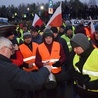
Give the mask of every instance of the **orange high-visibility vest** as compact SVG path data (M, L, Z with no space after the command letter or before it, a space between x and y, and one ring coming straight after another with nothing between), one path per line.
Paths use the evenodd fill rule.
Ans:
M21 52L23 56L23 61L28 64L31 64L32 62L33 66L32 68L22 68L26 71L29 71L38 70L37 66L35 64L35 60L36 52L38 45L38 44L33 42L32 45L33 49L32 47L32 51L28 48L29 47L24 44L20 45L19 47Z
M44 63L48 61L49 61L49 65L52 66L52 73L59 73L61 71L61 67L54 67L51 65L57 61L59 61L60 55L60 44L57 42L53 42L51 54L49 52L47 48L44 43L40 44L38 47L38 49L42 59L42 63Z
M86 32L85 32L87 37L90 37L91 35L90 31L86 28L84 28Z

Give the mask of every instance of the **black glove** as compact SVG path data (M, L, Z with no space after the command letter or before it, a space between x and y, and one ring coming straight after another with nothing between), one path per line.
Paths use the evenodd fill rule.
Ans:
M97 90L98 88L98 79L96 80L90 81L87 88L93 90Z
M89 81L90 79L90 77L86 74L87 75L83 75L83 74L76 71L74 71L73 75L74 79L80 81L80 82L85 81Z
M61 65L60 61L55 62L52 66L55 67L60 67Z
M84 85L88 85L88 84L90 80L90 77L87 75L83 75L79 78L81 79L78 79L78 83L81 85L86 84Z
M88 88L89 82L90 81L90 77L88 75L82 75L82 74L79 74L79 76L76 76L76 81L78 85L79 85L85 89L87 89ZM80 77L79 77L80 76Z

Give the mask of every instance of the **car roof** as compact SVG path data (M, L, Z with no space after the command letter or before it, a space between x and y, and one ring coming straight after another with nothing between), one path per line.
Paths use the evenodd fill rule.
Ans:
M0 21L0 36L4 36L4 32L5 34L8 30L15 29L15 25L7 23L1 23Z

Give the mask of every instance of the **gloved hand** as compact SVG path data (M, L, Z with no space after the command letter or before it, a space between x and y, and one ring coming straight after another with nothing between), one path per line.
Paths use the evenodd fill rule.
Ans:
M87 89L90 79L91 78L87 75L84 75L80 73L77 72L77 76L76 74L75 79L77 81L80 86L81 86L85 85Z
M90 80L90 77L87 74L86 75L84 75L82 73L79 73L80 72L74 71L73 76L75 80L81 81L82 82L82 81L89 81ZM81 81L81 80L83 80Z
M79 78L81 79L78 79L78 83L81 85L86 84L84 85L88 85L88 84L90 80L90 77L87 75L83 75Z
M61 65L60 61L55 62L52 66L55 67L60 67Z
M98 79L96 80L90 81L88 85L88 88L92 90L98 90Z

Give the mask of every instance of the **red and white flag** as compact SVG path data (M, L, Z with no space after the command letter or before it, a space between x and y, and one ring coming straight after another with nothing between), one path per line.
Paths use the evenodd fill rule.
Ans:
M56 10L50 19L46 26L46 28L49 26L53 26L58 27L62 25L62 14L61 3L60 5Z
M90 15L90 19L91 25L90 26L91 30L91 34L93 34L95 31L95 29L92 18L91 17Z
M36 25L40 26L44 23L43 22L37 14L35 14L34 19L32 25L33 26L35 27Z

